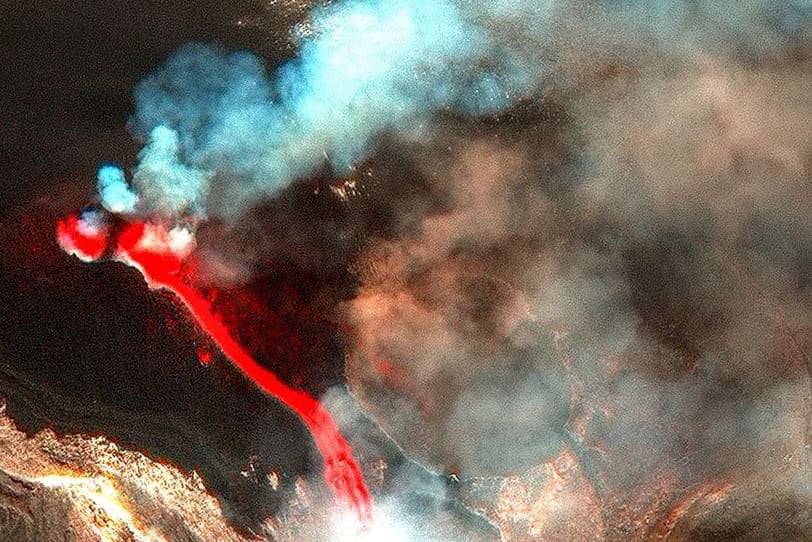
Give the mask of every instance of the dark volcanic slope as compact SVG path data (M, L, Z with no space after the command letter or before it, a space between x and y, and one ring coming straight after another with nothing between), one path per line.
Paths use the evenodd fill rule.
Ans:
M167 294L149 291L138 273L120 264L87 265L62 253L52 238L54 216L32 209L6 222L0 239L0 318L4 323L0 336L3 360L0 380L10 414L29 432L48 425L61 431L103 433L171 459L188 469L196 468L239 520L258 521L265 517L277 496L239 476L250 457L263 472L275 467L291 477L309 471L311 454L309 434L292 413L257 391L215 352L211 366L199 363L196 346L211 348Z
M210 369L198 364L195 343L201 339L167 296L148 292L138 274L119 265L87 266L62 254L53 242L54 211L81 207L92 195L96 167L103 160L131 161L138 145L125 130L134 83L178 45L190 40L219 40L230 47L249 47L274 61L287 54L287 28L300 14L299 9L279 10L271 27L237 27L237 19L265 14L260 3L108 2L4 2L0 29L3 131L0 141L0 223L0 310L2 314L0 386L17 421L30 431L47 424L64 430L102 432L163 454L188 468L198 468L239 518L263 518L270 504L238 473L252 455L260 463L271 461L292 474L309 470L310 443L307 433L292 415L260 395L217 358ZM46 208L30 203L41 198L47 201Z

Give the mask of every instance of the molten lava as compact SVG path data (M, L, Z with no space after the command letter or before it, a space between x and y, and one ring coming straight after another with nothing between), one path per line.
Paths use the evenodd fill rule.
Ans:
M362 527L368 525L371 519L371 499L359 467L353 457L351 446L342 436L328 411L315 399L305 392L290 387L261 365L234 339L229 331L212 309L210 303L193 287L185 283L180 272L183 259L188 252L188 247L174 242L173 233L155 224L136 222L126 225L114 241L115 259L139 269L151 289L165 289L173 293L187 308L194 319L211 338L225 356L262 390L279 400L302 419L312 434L316 445L324 460L324 477L338 499L350 505L357 516ZM95 260L103 255L107 242L107 230L94 229L91 234L80 218L70 217L59 221L57 228L58 240L65 251L87 261Z
M95 224L90 215L69 216L59 221L57 225L57 237L60 245L67 254L73 255L84 261L95 261L103 255L107 245L107 239L108 233L107 228Z

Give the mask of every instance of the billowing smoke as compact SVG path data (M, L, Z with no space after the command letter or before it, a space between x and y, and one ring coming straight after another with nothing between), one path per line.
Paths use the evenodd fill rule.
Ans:
M652 522L709 481L757 489L766 476L784 498L809 505L811 486L788 481L808 464L812 336L812 101L812 1L714 3L688 0L667 2L342 1L316 8L297 31L298 56L269 75L258 57L197 44L183 47L138 86L132 128L145 142L128 187L120 170L103 169L98 176L102 202L112 212L163 216L170 219L216 218L235 223L247 252L233 248L232 230L210 229L200 245L232 268L252 268L259 256L288 261L311 276L334 278L342 268L348 288L325 303L350 330L346 374L355 399L412 459L462 481L454 496L498 524L507 539L587 539L578 525L616 541L653 538ZM541 473L544 461L566 463L583 481L561 488L592 488L579 521L527 489L521 507L507 480L517 472ZM316 195L296 183L326 169L355 183ZM636 494L665 496L643 502Z
M342 1L315 8L298 30L298 57L268 74L261 60L249 52L230 52L216 46L193 44L181 48L138 86L132 130L146 142L132 173L132 191L121 173L107 167L100 170L99 187L103 203L113 212L136 212L177 218L183 215L235 219L259 199L273 196L295 179L309 175L327 162L338 174L345 174L376 149L378 138L389 132L408 139L430 137L439 112L490 116L535 93L542 81L551 82L547 72L567 70L562 79L595 67L595 57L608 60L656 54L678 59L709 53L764 55L784 48L788 38L802 38L808 31L809 2L799 0L776 7L771 2L742 2L733 7L697 2L606 2L597 6L579 2L494 2L482 7L478 1Z
M348 1L313 9L306 27L300 29L299 55L269 78L260 59L247 52L229 52L217 47L195 44L182 47L136 89L137 110L131 128L147 141L133 172L132 185L143 200L120 188L121 178L114 180L106 169L100 177L101 194L108 208L153 213L174 217L186 214L235 218L258 198L271 196L295 179L307 175L327 161L336 172L346 173L375 148L375 140L386 132L419 136L431 131L432 119L439 110L481 115L498 112L529 92L542 73L542 64L496 38L486 26L472 18L472 9L450 1ZM543 17L543 13L533 9L533 16Z

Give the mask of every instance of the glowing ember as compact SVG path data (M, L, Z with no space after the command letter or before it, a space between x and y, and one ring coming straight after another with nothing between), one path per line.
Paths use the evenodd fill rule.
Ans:
M300 417L312 433L316 445L324 459L324 474L326 481L338 499L350 505L362 526L369 525L371 518L371 500L359 467L353 458L352 449L340 433L329 412L315 399L305 392L291 388L276 377L272 372L258 364L232 336L226 327L212 310L209 302L192 287L183 281L180 272L183 259L188 253L190 245L183 240L192 239L180 230L167 230L156 224L136 222L126 226L115 241L115 259L139 269L151 289L168 289L185 305L194 319L233 363L262 390L278 399ZM60 244L68 252L86 260L96 259L103 254L106 239L101 232L98 237L90 237L79 232L80 220L72 217L59 222L58 230ZM74 247L81 246L81 252Z

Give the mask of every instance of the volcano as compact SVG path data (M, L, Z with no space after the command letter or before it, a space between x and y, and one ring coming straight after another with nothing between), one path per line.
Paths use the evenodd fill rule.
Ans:
M721 9L713 2L505 2L360 0L331 2L151 3L14 3L3 17L4 129L0 148L0 539L13 541L186 540L698 541L810 540L812 405L812 183L812 111L809 98L812 4L802 1L772 7L754 0Z

